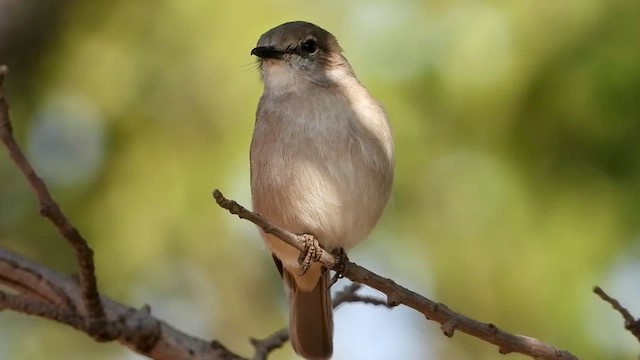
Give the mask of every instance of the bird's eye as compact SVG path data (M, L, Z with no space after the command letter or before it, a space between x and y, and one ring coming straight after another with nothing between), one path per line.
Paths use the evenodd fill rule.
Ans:
M318 49L316 41L313 39L308 39L301 44L301 49L303 53L310 54L314 54Z

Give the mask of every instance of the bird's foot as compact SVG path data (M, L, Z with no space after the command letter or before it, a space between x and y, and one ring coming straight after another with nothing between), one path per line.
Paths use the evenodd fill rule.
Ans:
M344 248L338 248L331 252L337 258L337 262L333 269L335 273L330 282L329 287L333 286L338 280L344 277L343 273L346 269L349 260Z
M304 246L304 250L301 251L298 261L301 266L301 271L299 275L300 276L304 275L310 267L312 262L316 262L320 260L321 256L322 249L317 239L313 235L307 234L302 234L301 237L305 244Z

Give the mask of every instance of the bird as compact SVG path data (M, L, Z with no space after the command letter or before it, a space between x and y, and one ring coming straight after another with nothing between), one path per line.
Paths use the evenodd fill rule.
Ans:
M250 150L250 181L253 210L276 225L298 234L310 234L321 246L330 251L350 249L367 237L378 222L391 194L394 175L394 145L388 118L383 108L357 79L336 38L326 30L309 22L293 21L277 26L262 34L250 54L256 56L264 90L258 103ZM333 352L333 320L330 292L330 273L320 262L314 262L302 274L299 260L300 251L260 229L261 235L281 274L289 305L289 335L294 352L306 359L330 359Z

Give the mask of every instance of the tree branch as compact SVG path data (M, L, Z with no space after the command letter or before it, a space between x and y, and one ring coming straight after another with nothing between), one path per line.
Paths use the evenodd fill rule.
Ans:
M446 305L432 301L408 289L397 284L392 280L374 273L352 262L341 265L335 256L322 248L319 261L334 271L339 264L343 275L353 281L367 285L380 291L387 295L387 305L392 306L403 304L423 314L426 318L440 323L443 332L447 337L452 337L456 329L482 340L497 345L501 354L520 353L535 359L554 360L578 360L576 356L567 351L562 350L533 338L509 333L490 323L485 323L475 320L449 309ZM232 200L226 199L218 189L213 191L213 196L218 205L232 213L257 225L264 231L277 237L301 251L304 251L304 242L301 237L271 223L259 215L248 210Z
M624 320L624 326L640 343L640 319L634 318L632 314L624 307L616 299L611 297L603 290L600 287L596 286L593 291L596 294L603 300L608 303L612 306L614 310L618 311L622 316Z
M88 315L88 319L91 323L89 329L94 329L98 332L90 334L98 340L110 340L115 334L100 333L101 325L105 320L105 313L99 297L92 250L87 242L61 211L59 206L53 199L45 183L37 174L18 145L13 135L12 126L9 119L9 109L4 90L4 79L9 69L5 66L0 64L0 138L7 149L11 158L18 167L35 193L40 207L40 214L49 220L69 243L74 250L79 267L80 281L82 292L83 306Z
M82 303L82 290L74 277L64 276L46 267L26 259L4 248L0 248L0 271L2 275L0 282L10 288L17 283L30 289L31 296L15 295L0 291L0 309L10 309L24 314L33 315L59 322L91 335L86 314L76 310L77 306ZM232 352L216 341L208 341L182 332L152 315L148 306L136 309L121 304L102 296L101 301L104 306L107 321L103 325L103 331L118 334L117 341L138 353L159 360L216 360L247 360ZM68 299L69 303L60 302L60 299Z

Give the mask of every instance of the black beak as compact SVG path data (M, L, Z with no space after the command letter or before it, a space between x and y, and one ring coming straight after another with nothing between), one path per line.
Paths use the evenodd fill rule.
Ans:
M278 59L282 58L283 52L272 47L268 46L260 46L251 50L251 55L254 55L262 59Z

